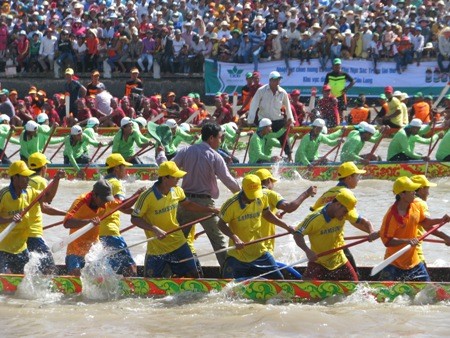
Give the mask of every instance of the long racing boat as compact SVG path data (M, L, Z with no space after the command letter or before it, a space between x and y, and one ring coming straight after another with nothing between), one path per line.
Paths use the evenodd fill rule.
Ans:
M409 176L426 173L429 178L450 177L450 162L429 161L428 163L423 161L395 162L382 162L372 162L368 165L362 166L367 172L362 179L369 179L392 180L400 176ZM291 163L284 163L274 164L269 163L265 164L235 164L228 166L232 175L238 178L262 168L271 169L277 176L289 179L293 179L301 177L308 180L319 181L338 180L337 169L340 163L331 163L323 165L316 165L311 168ZM141 165L135 165L127 168L130 179L135 180L156 180L158 167L154 164L145 164ZM58 170L63 169L66 173L66 177L71 180L77 178L77 172L71 165L49 164L47 171L48 178L52 178ZM85 180L96 180L106 173L104 165L94 164L85 169L83 168ZM7 179L7 173L8 165L0 165L0 176Z
M236 281L218 278L218 267L204 267L205 278L196 279L180 278L162 278L158 279L139 277L128 278L118 277L113 280L102 277L81 278L72 276L39 277L39 285L52 292L58 292L68 296L83 294L83 287L89 284L99 290L103 289L116 297L157 297L173 295L189 292L198 294L223 293L228 297L244 298L259 302L275 301L298 302L318 302L331 297L351 295L356 292L360 292L371 297L379 302L390 302L400 296L413 298L422 293L428 301L450 301L450 270L446 268L429 268L429 272L433 282L406 282L378 281L368 278L370 267L360 268L361 282L344 281L270 280L261 279L248 281ZM0 278L0 294L14 295L18 290L19 285L31 288L29 278L22 275L8 275L2 274ZM301 272L302 268L296 268Z

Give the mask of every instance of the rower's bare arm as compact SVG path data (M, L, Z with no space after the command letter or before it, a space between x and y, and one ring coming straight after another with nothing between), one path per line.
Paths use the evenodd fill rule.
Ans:
M219 219L218 226L219 230L228 237L233 240L233 241L235 244L237 250L244 248L245 244L245 243L241 241L239 237L233 233L227 224L221 219Z
M311 186L294 200L289 202L284 201L278 206L277 207L282 210L288 213L291 213L298 209L303 202L309 197L314 197L317 192L317 187L315 186Z
M305 253L309 261L315 261L317 258L316 254L308 247L304 239L304 235L298 232L295 232L294 235L294 239L298 247L300 247Z
M365 232L369 234L369 241L373 241L379 238L379 232L374 230L372 223L370 221L363 217L361 217L358 223L351 224L360 230Z
M439 224L443 222L446 223L450 221L450 216L447 214L446 214L440 218L436 218L432 219L433 218L427 218L421 222L421 224L426 230L430 230L433 226Z
M162 230L156 226L149 223L142 218L140 217L135 216L131 216L131 223L136 226L147 231L149 231L153 232L158 239L162 239L166 236L166 232Z
M55 216L65 216L67 213L67 211L62 210L52 206L50 204L46 203L41 203L41 209L44 214Z
M263 211L262 215L264 218L265 219L271 223L276 225L286 230L292 234L294 233L295 229L292 227L288 225L283 221L272 213L269 208L268 208Z
M83 219L69 218L64 221L63 226L66 228L80 228L85 226L92 222L93 223L96 225L97 225L100 223L100 219L97 217L95 217L91 219Z

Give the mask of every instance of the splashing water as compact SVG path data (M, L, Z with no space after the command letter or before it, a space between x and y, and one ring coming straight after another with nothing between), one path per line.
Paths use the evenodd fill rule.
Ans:
M45 254L31 252L29 262L25 265L24 272L24 277L17 289L16 296L20 298L29 299L38 299L49 303L58 301L62 298L62 293L55 292L51 275L44 275L40 270L42 259L46 258Z
M108 262L106 258L110 252L99 242L91 247L90 251L85 257L85 266L81 271L81 279L83 287L82 292L83 297L90 300L111 300L119 298L120 294L120 281L122 277L114 272L111 266Z

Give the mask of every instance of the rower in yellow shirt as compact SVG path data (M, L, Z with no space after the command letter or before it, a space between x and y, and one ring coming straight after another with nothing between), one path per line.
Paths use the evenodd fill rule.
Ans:
M0 243L0 273L13 273L20 274L24 272L24 267L29 259L29 253L27 247L27 242L30 225L28 213L21 217L20 213L34 200L36 199L39 194L37 190L29 186L29 177L35 172L28 168L24 161L16 161L9 166L8 173L10 180L10 184L0 190L0 232L3 232L12 221L18 223Z
M174 161L166 161L159 166L158 173L158 181L149 189L142 193L137 202L131 217L131 223L145 230L146 238L157 238L148 242L145 263L145 276L152 277L163 277L163 273L166 267L169 266L173 274L179 277L191 277L198 278L199 276L194 258L184 235L182 231L175 231L167 235L167 232L175 230L179 228L179 224L177 220L177 210L179 205L182 205L184 209L191 211L202 213L219 213L217 209L195 203L186 198L183 188L177 186L179 179L186 175L186 172L179 169ZM183 262L178 262L182 260L187 260Z
M260 219L264 218L269 222L279 226L292 233L294 229L290 227L280 219L275 216L270 210L268 198L263 192L260 178L254 174L250 174L245 176L242 182L242 190L229 199L223 204L219 215L220 219L218 225L219 229L230 238L229 243L230 246L236 246L236 249L230 249L224 265L223 274L223 278L245 278L257 276L263 273L268 273L265 278L276 279L283 279L283 276L278 269L277 264L265 241L247 245L248 242L263 238L263 231Z
M67 212L55 207L50 204L56 194L59 184L60 178L64 178L65 174L64 170L59 170L54 178L54 182L47 192L45 201L40 204L37 204L30 209L29 214L30 229L27 241L28 251L43 254L39 268L43 273L51 273L55 272L55 263L50 249L43 238L43 220L42 213L54 216L65 216ZM49 162L44 154L37 152L30 155L28 159L28 166L36 173L30 176L29 185L40 192L48 186L48 182L45 176Z

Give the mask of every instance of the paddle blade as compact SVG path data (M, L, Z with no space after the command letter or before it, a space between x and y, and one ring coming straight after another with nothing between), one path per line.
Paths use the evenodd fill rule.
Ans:
M411 244L409 244L403 248L377 265L372 268L371 272L371 276L374 276L398 258L402 256L404 254L412 247Z
M11 222L0 234L0 242L2 242L7 235L14 229L17 224L16 222Z
M95 226L92 222L77 231L71 234L67 237L59 242L56 243L52 245L52 252L55 253L59 251L65 247L69 244L77 239L92 229Z

